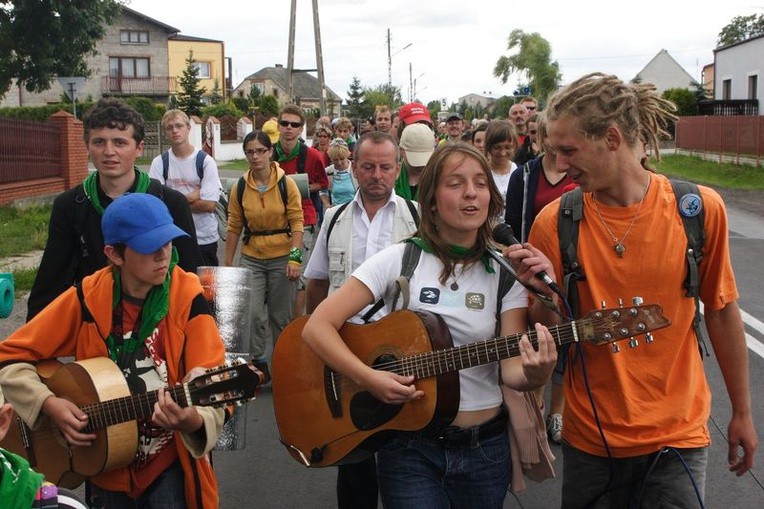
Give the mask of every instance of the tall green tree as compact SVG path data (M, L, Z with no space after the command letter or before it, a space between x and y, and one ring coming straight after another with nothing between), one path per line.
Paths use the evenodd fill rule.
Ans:
M401 94L400 88L392 85L383 84L373 88L365 88L363 94L362 113L361 117L368 117L373 115L377 105L385 105L389 106L391 110L395 110L402 105Z
M6 0L0 2L0 98L6 93L15 79L30 92L41 92L49 89L55 76L89 76L91 72L85 58L96 53L95 48L97 43L105 34L107 27L119 13L122 0L70 0Z
M179 79L179 83L181 91L177 94L179 108L188 115L201 115L201 110L204 105L202 98L206 91L205 87L200 86L199 70L194 64L193 51L189 51L189 54L186 60L186 67Z
M764 34L764 14L754 14L747 16L737 16L732 19L729 24L723 27L718 36L717 46L724 46L745 40L760 35Z
M551 44L538 33L526 33L519 29L514 29L508 39L508 50L518 50L512 56L501 56L497 61L493 73L502 83L506 83L511 73L520 73L523 86L530 87L530 94L537 98L540 102L544 103L548 97L556 91L561 81L561 75L558 62L551 62Z
M347 92L347 116L351 118L359 118L363 116L362 105L364 94L359 78L354 76Z

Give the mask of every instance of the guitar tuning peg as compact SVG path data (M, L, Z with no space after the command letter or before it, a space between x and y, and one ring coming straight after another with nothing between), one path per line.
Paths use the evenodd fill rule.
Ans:
M654 339L652 333L648 332L647 334L646 332L645 339L646 343L650 344L653 343Z
M638 346L638 341L636 338L632 337L631 336L629 343L630 348L634 348Z
M635 306L639 306L643 304L644 301L642 297L638 296L632 298L632 301Z
M620 352L620 348L618 344L616 343L612 343L612 352L614 353L618 353Z

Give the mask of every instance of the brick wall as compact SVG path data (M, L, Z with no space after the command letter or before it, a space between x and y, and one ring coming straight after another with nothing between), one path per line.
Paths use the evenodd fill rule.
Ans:
M87 153L83 138L83 125L70 114L60 111L50 117L50 122L57 127L61 146L60 155L61 177L35 178L0 184L0 204L5 205L10 204L18 200L60 193L77 185L82 182L87 174Z

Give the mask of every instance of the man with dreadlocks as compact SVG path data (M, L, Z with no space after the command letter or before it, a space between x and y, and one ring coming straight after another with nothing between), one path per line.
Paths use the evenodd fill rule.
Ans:
M753 467L757 438L751 415L747 352L728 244L728 225L724 204L717 193L703 186L677 199L669 179L652 171L645 155L645 145L659 155L658 139L673 116L673 105L656 94L653 84L626 84L615 77L597 73L584 76L556 94L546 108L549 142L557 154L557 168L568 174L583 192L582 217L578 223L577 254L584 278L568 283L578 290L576 317L601 306L602 301L612 308L639 295L647 303L659 303L672 325L654 333L654 342L616 354L609 348L580 342L571 349L564 382L563 477L563 507L695 507L704 494L711 396L694 327L695 301L685 294L684 283L688 270L687 241L682 218L703 210L705 238L698 270L699 294L705 308L705 323L733 406L729 428L729 470L740 476ZM507 247L506 253L524 281L532 283L551 297L551 290L542 287L535 275L544 270L554 279L564 272L558 228L560 199L544 209L535 220L527 245ZM528 311L533 322L554 323L554 316L536 300Z

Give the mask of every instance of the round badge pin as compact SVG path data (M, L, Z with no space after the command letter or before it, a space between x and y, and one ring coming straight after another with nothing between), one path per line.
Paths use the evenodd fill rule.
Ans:
M694 217L701 213L703 207L703 203L701 197L694 193L687 193L680 198L679 209L681 214L686 217Z

